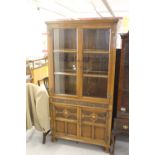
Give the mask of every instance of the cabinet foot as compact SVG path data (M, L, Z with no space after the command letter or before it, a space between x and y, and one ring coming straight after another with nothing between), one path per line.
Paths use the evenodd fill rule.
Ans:
M57 141L57 137L56 139L53 135L51 140L53 141L51 142L56 142Z
M104 152L109 153L110 153L110 151L109 147L103 147Z

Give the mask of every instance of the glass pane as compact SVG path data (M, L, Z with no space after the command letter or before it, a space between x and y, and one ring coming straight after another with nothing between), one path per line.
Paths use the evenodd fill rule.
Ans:
M76 39L76 29L63 29L59 28L61 29L54 29L53 34L54 39L53 40L53 51L54 57L54 70L55 78L54 76L55 88L55 93L58 94L62 94L75 95L76 93L76 64L77 60Z
M110 30L108 29L85 29L83 33L83 46L84 50L91 49L101 50L105 50L108 51L109 49L109 38Z
M66 75L55 75L55 93L58 94L66 94L75 95L76 93L76 76Z
M54 29L54 50L61 49L76 49L76 29Z
M89 74L87 73L93 74L97 74L108 75L108 61L109 55L107 54L96 54L84 53L83 62L83 72Z
M68 72L75 73L76 71L76 53L70 53L58 52L54 52L54 71L57 72Z
M94 77L83 77L83 95L86 96L93 97L106 98L107 96L107 80L106 78Z
M110 29L106 28L102 29L85 29L83 32L83 96L95 97L102 98L106 98L107 96L108 76L109 53L109 47L110 33Z

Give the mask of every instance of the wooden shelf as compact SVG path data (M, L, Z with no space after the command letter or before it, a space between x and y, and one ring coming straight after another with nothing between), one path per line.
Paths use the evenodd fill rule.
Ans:
M108 78L108 75L104 75L92 74L83 74L84 77L95 77L104 78Z
M69 73L76 73L78 71L71 69L63 69L61 72L58 68L57 70L54 71L56 72L60 73L58 72Z
M109 51L101 50L95 50L89 49L85 49L84 48L83 53L98 54L109 54ZM78 51L75 49L54 49L53 52L55 53L59 52L57 53L62 53L60 52L65 53L75 53Z
M64 72L54 72L54 75L67 75L76 76L76 73L72 73Z
M90 49L84 49L83 51L84 55L85 53L96 54L109 54L109 51L102 50Z
M78 51L75 49L54 49L54 51L53 49L54 53L58 53L56 52L61 53L76 53Z
M83 74L84 77L95 77L104 78L108 78L108 75L94 74ZM65 75L76 76L77 74L76 73L62 72L54 72L54 75Z
M106 71L88 71L84 70L83 73L86 74L104 74L104 75L109 73Z

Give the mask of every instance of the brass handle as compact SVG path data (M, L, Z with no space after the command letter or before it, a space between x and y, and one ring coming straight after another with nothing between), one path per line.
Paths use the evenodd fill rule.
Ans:
M123 125L123 129L127 130L128 128L128 126L127 125Z

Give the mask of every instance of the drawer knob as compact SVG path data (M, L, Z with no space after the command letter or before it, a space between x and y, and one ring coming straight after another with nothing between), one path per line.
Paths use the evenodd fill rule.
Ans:
M64 116L67 117L68 117L69 114L67 110L65 108L64 112Z
M95 119L96 117L96 115L92 115L92 118Z
M91 116L94 122L95 120L96 122L97 116L94 112Z
M128 126L127 125L123 125L123 129L127 130L128 128Z
M121 107L121 111L124 112L126 111L126 108L125 107Z

